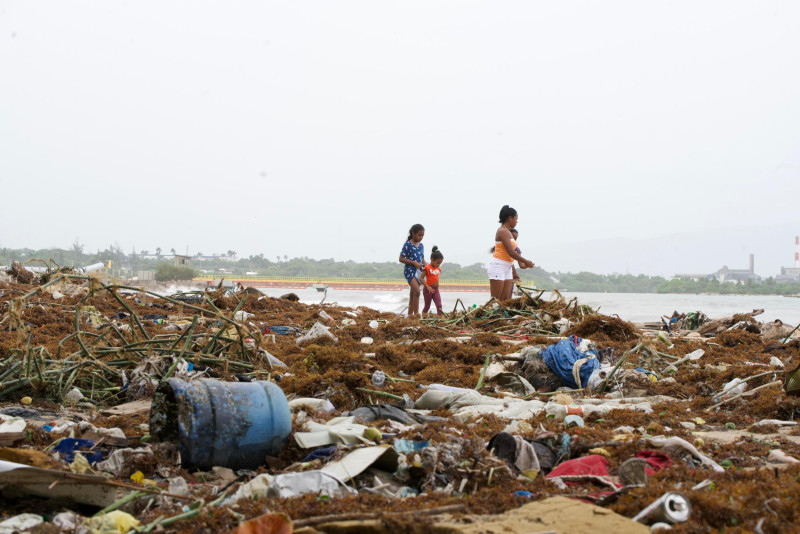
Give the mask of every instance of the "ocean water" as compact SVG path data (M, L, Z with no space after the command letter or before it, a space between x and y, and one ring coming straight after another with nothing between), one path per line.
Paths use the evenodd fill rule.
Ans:
M785 323L796 325L800 322L800 298L773 296L705 295L669 294L607 293L566 292L562 295L569 300L577 296L579 303L588 305L607 315L618 315L621 319L632 322L658 322L661 316L671 316L674 311L682 313L700 311L712 319L764 308L765 312L757 317L759 321L764 322L780 319ZM266 294L275 298L292 291L299 296L302 302L309 304L320 303L324 297L325 304L336 304L346 307L364 306L382 311L398 313L407 311L408 291L350 291L329 289L326 294L310 289L295 290L281 289L261 289ZM451 312L459 299L468 307L485 304L490 298L488 292L441 292L443 307L446 312ZM551 293L545 293L542 298L551 299Z

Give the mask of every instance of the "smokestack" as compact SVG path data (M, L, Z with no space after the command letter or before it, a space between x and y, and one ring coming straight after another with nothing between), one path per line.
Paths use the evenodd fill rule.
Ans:
M795 268L800 268L800 236L796 236L795 241Z
M752 274L754 274L754 255L755 254L751 253L749 255L749 272Z

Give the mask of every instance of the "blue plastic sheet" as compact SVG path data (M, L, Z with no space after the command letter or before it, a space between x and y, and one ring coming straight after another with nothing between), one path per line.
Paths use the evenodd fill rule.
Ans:
M601 367L596 352L592 350L582 352L578 347L584 339L573 335L565 339L547 347L542 352L542 357L549 368L558 375L564 385L574 389L579 389L586 386L589 378L594 370ZM573 365L579 360L591 356L595 356L582 365L579 373L582 384L577 384L573 377Z
M300 330L294 327L288 326L268 326L264 328L264 333L271 333L279 335L299 334Z
M89 449L95 445L94 441L86 439L64 438L53 449L58 452L64 460L71 464L74 461L75 453L79 452L84 455L91 465L103 459L103 454L99 451L80 450L83 449Z
M393 445L395 450L399 453L403 453L405 454L413 452L418 452L424 449L429 446L429 441L416 441L404 439L394 439Z

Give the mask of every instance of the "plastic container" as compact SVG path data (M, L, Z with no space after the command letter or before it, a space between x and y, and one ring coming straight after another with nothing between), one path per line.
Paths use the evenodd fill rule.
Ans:
M585 425L584 421L582 417L578 415L568 415L564 418L564 422L567 428L573 427L575 426L580 427L584 427Z
M264 381L242 382L225 382L208 379L187 382L173 378L160 384L153 398L150 416L150 431L155 441L178 443L183 468L192 467L204 469L220 466L235 469L254 469L264 464L266 456L276 456L285 446L291 433L291 415L287 400L281 389L275 383Z
M372 376L372 384L377 387L382 387L385 381L385 373L377 369Z

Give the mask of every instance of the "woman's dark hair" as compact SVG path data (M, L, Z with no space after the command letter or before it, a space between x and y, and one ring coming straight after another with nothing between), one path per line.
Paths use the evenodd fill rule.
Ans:
M505 204L500 211L499 218L499 222L502 224L506 222L506 220L517 215L517 211L513 208Z
M420 231L424 231L424 229L423 225L419 224L415 224L410 228L407 240L407 241L411 241L412 240L413 234L415 234Z
M430 255L431 261L438 260L443 260L443 255L437 246L434 245L432 249L431 256Z

